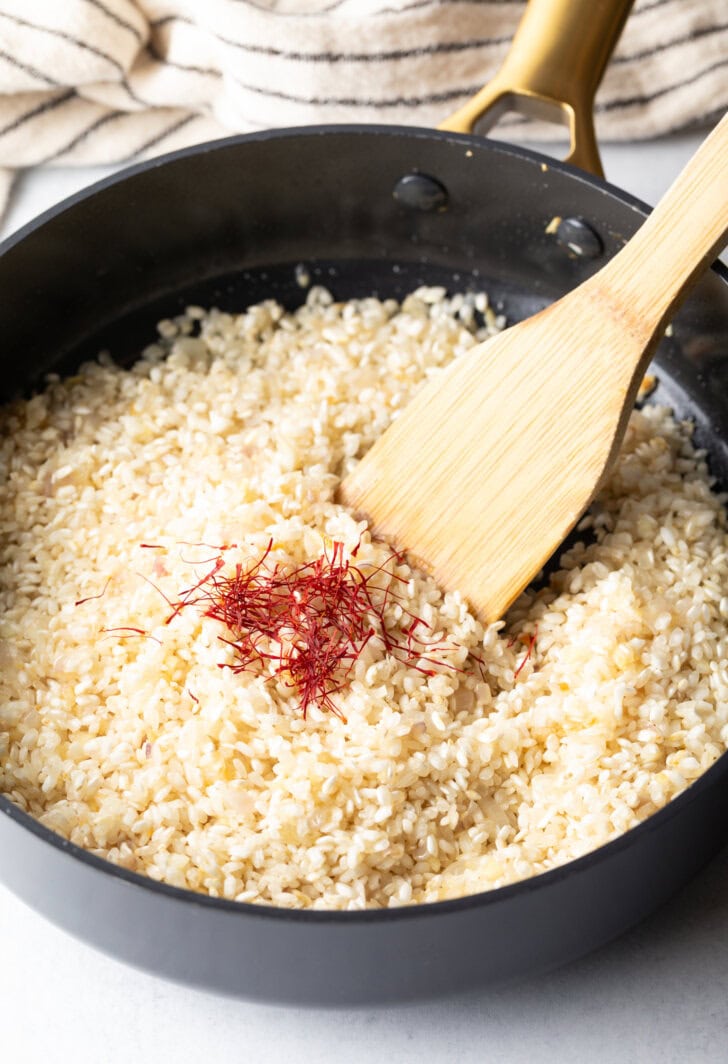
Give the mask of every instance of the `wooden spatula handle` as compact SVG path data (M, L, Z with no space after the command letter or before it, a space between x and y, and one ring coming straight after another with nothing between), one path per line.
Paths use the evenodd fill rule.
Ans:
M728 113L706 139L655 209L630 241L594 279L602 297L614 305L615 313L624 319L634 336L646 338L660 332L700 272L718 253L728 233Z
M656 342L658 330L728 230L728 117L708 140L634 238L604 269L545 310L464 353L424 386L341 485L340 496L354 510L366 515L373 531L409 552L447 588L458 589L487 624L499 618L578 520L618 452L642 374Z

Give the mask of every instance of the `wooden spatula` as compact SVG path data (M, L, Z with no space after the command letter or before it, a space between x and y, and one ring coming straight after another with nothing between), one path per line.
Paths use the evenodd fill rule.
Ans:
M407 551L448 589L459 589L486 623L498 619L563 540L588 505L618 451L638 387L661 332L689 286L717 252L728 230L728 115L705 142L634 237L601 271L547 309L467 352L421 390L340 486L340 499L368 519L374 532Z

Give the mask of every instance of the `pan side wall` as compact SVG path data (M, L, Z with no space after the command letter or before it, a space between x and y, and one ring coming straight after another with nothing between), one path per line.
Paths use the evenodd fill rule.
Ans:
M725 834L725 766L685 802L595 854L526 883L461 903L369 914L279 913L269 909L212 902L106 869L103 862L80 860L66 845L52 846L0 807L0 879L25 902L64 929L117 958L165 977L235 996L271 1002L335 1006L397 1002L443 995L479 985L499 985L520 976L546 971L609 941L659 906L713 855Z

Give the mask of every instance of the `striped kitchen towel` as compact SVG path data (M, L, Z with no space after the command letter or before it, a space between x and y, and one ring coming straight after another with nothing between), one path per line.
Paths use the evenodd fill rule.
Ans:
M16 169L44 165L88 165L138 159L231 132L321 122L376 122L434 125L467 99L499 67L524 7L522 0L0 0L0 214ZM637 0L597 99L597 128L602 140L648 137L707 121L728 108L728 7L725 0ZM527 132L510 121L498 136ZM529 133L541 137L549 130L532 128Z

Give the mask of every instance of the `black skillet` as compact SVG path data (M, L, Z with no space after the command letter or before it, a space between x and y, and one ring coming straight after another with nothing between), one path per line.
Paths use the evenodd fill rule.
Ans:
M420 284L443 284L452 290L486 289L511 321L530 314L572 288L612 255L639 225L648 209L636 200L573 168L469 134L391 127L346 126L269 132L208 144L138 166L55 208L5 242L0 253L0 325L3 397L31 389L50 368L69 371L104 347L129 360L154 333L154 323L191 302L239 309L267 295L294 306L303 299L294 268L301 263L341 299L357 295L401 296ZM154 882L78 850L0 796L0 879L16 894L59 925L124 960L172 978L224 992L269 1001L322 1004L402 1001L546 970L603 943L640 920L693 875L727 838L728 756L667 807L611 844L553 871L502 889L452 902L360 913L292 911L217 900ZM657 398L697 422L697 440L709 450L713 471L728 483L728 274L719 267L704 279L678 316L656 359ZM572 11L583 6L602 55L586 63L595 88L629 5L591 0L566 0ZM566 1L541 0L528 11L547 25ZM555 216L566 220L556 232L546 232Z

